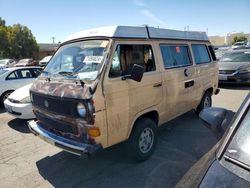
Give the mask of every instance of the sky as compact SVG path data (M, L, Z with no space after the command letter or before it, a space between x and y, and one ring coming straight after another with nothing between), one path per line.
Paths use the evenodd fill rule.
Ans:
M131 26L146 25L163 28L182 30L189 28L189 30L204 31L210 36L217 35L224 36L228 33L235 32L241 32L250 33L250 0L160 0L91 0L87 1L81 0L0 0L0 17L6 21L6 25L12 25L18 23L27 26L32 32L38 43L52 43L52 37L55 37L55 42L63 41L70 34L86 29L104 26L117 25L127 25Z

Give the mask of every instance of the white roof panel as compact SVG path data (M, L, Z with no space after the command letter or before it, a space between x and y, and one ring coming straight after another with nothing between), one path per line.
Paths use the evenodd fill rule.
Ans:
M143 26L109 26L107 27L103 27L85 30L73 34L66 38L67 39L63 42L76 39L90 37L104 37L123 38L152 38L171 39L175 39L194 40L208 40L208 38L205 32L187 31L183 31L164 29L160 28L148 27L148 33L147 31L147 27ZM148 36L149 33L149 37Z
M189 31L172 30L168 29L163 29L150 27L148 28L149 30L150 36L151 38L174 39L181 39L181 40L185 39L190 40L208 40L208 38L205 32Z

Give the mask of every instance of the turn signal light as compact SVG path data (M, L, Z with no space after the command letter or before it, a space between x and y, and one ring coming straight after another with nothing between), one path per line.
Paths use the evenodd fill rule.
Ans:
M92 127L88 129L88 132L89 136L93 137L97 137L101 135L100 130L98 127Z

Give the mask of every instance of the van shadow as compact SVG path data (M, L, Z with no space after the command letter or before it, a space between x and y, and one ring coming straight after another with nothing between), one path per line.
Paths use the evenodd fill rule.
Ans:
M233 90L246 90L250 91L250 83L249 85L237 84L219 84L219 88Z
M31 133L29 129L27 124L27 120L26 120L15 118L8 122L8 126L13 129L19 132L27 134L27 133Z
M159 128L158 133L158 143L155 152L151 158L144 162L137 163L132 158L128 157L127 151L124 143L119 144L109 148L95 155L83 160L77 156L64 152L60 152L52 156L48 156L36 162L37 167L40 175L54 187L111 187L134 187L138 188L143 187L174 187L191 166L215 145L218 141L211 131L205 127L193 112L188 112L188 113L167 123Z

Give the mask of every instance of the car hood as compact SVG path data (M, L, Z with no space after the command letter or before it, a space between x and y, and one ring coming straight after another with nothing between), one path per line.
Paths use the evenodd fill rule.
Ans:
M232 70L245 69L250 67L250 62L219 62L219 70Z
M250 182L246 179L243 178L239 170L237 175L221 164L221 161L217 160L215 160L209 168L200 185L199 184L199 188L218 187L248 187L250 186Z
M11 93L9 97L8 98L18 101L19 101L29 96L30 94L30 92L29 91L32 84L27 84L29 85L26 85L18 89Z
M39 93L41 94L59 97L64 98L86 99L88 99L92 98L99 80L100 79L97 79L91 83L89 84L81 84L80 81L64 80L54 80L48 81L48 79L39 77L33 83L33 84L30 89L31 92Z

